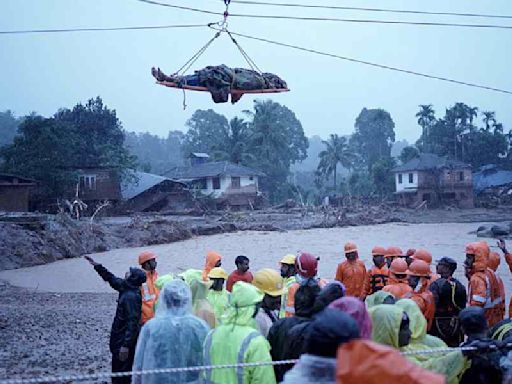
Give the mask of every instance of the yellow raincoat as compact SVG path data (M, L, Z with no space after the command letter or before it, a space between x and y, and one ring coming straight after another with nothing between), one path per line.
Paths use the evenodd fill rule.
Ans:
M254 316L257 304L263 300L263 294L254 285L243 282L236 282L230 297L230 305L222 319L222 324L208 334L204 344L204 365L215 365L258 362L271 362L269 342L257 330ZM276 384L274 370L271 365L262 366L233 369L221 369L205 371L205 383L226 384Z
M410 322L410 329L412 333L410 345L413 344L423 344L430 348L446 348L447 346L445 342L434 336L427 334L427 322L418 305L412 299L401 299L395 304L404 310L408 315Z
M396 305L377 305L369 310L373 325L372 332L372 339L376 342L397 348L399 348L398 337L404 310ZM459 351L443 354L407 355L406 358L424 368L436 373L442 374L446 377L447 383L458 383L458 377L464 368L465 359ZM412 339L410 344L399 349L404 352L429 349L427 345L419 343L412 343Z
M229 305L229 293L224 287L221 291L217 291L210 289L207 295L207 299L212 306L215 314L217 327L220 323L221 318L226 311Z
M377 305L383 304L384 300L388 297L394 297L391 293L380 290L366 297L365 303L366 303L368 309L373 307Z

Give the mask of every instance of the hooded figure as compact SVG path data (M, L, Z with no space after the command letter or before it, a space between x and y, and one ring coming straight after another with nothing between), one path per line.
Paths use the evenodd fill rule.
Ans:
M499 286L500 298L500 302L495 308L496 320L500 321L504 319L506 310L505 306L506 300L505 290L503 281L499 275L497 274L497 270L500 264L500 255L496 252L490 252L488 262L488 267L493 271Z
M160 294L160 301L154 318L143 327L137 345L133 369L137 371L144 370L198 366L203 365L203 344L209 329L204 321L192 315L192 300L190 288L182 280L174 280L165 284ZM132 380L132 384L146 384L199 383L201 375L199 371L168 374L135 375Z
M371 337L372 323L365 305L362 301L353 297L348 296L336 300L332 302L328 307L334 309L344 312L353 317L359 327L360 333L361 338L366 339L370 339Z
M411 331L409 329L409 340L404 335L404 320L409 318L400 307L393 305L378 305L369 310L373 325L372 334L373 341L406 351L430 349L425 345L421 344L410 344ZM456 351L445 354L413 355L406 356L408 359L424 368L436 373L443 374L446 378L448 383L457 383L457 378L464 367L464 359L460 351Z
M334 384L336 379L336 354L338 346L360 336L358 327L354 319L347 314L333 309L325 309L322 313L318 315L312 323L306 338L306 351L292 369L286 373L283 384L307 384L311 383L322 384Z
M291 317L286 317L275 322L269 330L268 340L271 346L271 353L273 361L286 360L296 358L296 354L289 356L290 351L286 348L287 341L289 337L290 330L297 325L309 321L313 313L313 307L317 297L320 292L320 287L316 285L314 286L306 286L299 287L295 295L295 315ZM278 383L282 381L285 373L293 367L287 365L275 365L274 369Z
M427 334L427 321L417 304L412 299L401 299L395 304L399 307L403 309L408 316L410 321L409 325L411 332L411 340L409 345L420 344L427 346L429 348L446 348L447 346L442 340L434 336Z
M398 350L367 340L353 340L339 347L337 358L337 384L357 383L372 384L392 383L397 384L444 384L445 380L444 376L430 372L411 362L401 355Z
M499 283L493 271L488 268L489 246L484 242L477 242L466 245L466 255L465 266L469 271L468 300L470 306L478 306L484 309L489 326L493 326L501 320L497 314L499 310L500 300L500 292Z
M260 290L251 284L243 282L236 282L230 297L230 305L222 319L222 324L209 333L204 344L204 365L211 365L236 364L242 363L268 362L272 360L270 354L270 346L266 339L256 330L255 316L263 299L263 295ZM248 367L244 369L223 369L207 370L205 374L207 383L224 384L236 384L240 383L249 384L259 383L264 384L276 384L273 367L269 365L262 366Z
M384 304L394 304L395 302L395 298L391 293L387 292L381 290L371 295L367 296L366 300L365 301L368 309L369 309L377 305Z
M142 305L142 298L140 288L142 284L146 281L146 274L140 268L131 268L124 279L115 276L103 266L95 262L91 257L87 256L85 258L94 268L101 278L105 281L115 290L119 292L117 303L116 313L112 324L109 343L109 348L112 355L112 372L124 372L131 371L135 352L135 349L140 328ZM118 378L112 378L112 384L125 384L130 383L130 375Z
M196 279L191 281L190 285L190 289L192 293L192 306L194 315L205 321L209 326L211 328L215 328L216 324L216 319L214 310L207 298L208 291L211 285L211 282L205 282Z
M222 316L225 312L228 306L229 298L229 294L225 288L224 284L228 276L226 272L220 267L216 267L211 270L208 276L212 282L212 284L207 294L207 299L212 306L215 313L216 321L216 325L220 324L220 320Z
M203 282L208 280L208 275L211 270L216 267L220 267L222 262L222 258L220 254L214 251L208 251L207 254L205 262L205 266L202 273L202 278Z

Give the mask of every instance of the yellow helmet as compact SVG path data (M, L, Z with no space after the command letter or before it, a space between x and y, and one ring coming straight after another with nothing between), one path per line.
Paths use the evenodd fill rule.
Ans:
M291 265L295 265L296 256L292 254L287 254L281 259L280 263L283 264Z
M271 296L278 296L282 295L284 291L283 286L283 279L280 274L276 271L272 269L262 269L255 273L252 283L255 286L263 292Z
M227 280L228 276L228 275L224 269L220 267L215 267L209 272L208 277L208 278L212 279L216 278L220 279L224 279Z

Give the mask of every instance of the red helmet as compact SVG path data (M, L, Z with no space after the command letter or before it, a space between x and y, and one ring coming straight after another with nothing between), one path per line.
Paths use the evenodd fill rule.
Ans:
M314 256L308 253L302 253L296 258L295 265L298 274L306 278L312 278L317 275L318 265L318 259Z

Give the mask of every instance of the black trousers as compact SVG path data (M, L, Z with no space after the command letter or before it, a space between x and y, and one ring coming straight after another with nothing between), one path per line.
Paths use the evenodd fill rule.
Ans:
M119 361L119 351L113 352L112 355L112 373L121 372L128 372L132 370L135 352L135 347L130 349L129 355L127 360L123 361ZM112 378L112 384L131 384L132 375L127 376L116 378Z

